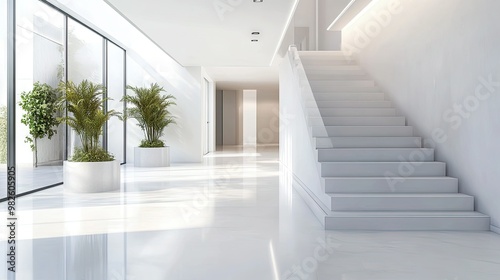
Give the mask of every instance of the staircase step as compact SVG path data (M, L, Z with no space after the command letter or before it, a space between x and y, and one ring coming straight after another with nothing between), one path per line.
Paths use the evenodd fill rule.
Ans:
M317 103L321 103L323 101L336 101L334 102L341 101L384 101L385 97L385 93L375 92L363 92L349 93L345 92L343 93L314 93L314 97Z
M357 73L361 72L365 73L365 72L360 66L355 64L343 65L317 65L310 63L303 63L304 71L305 69L306 74L310 72L322 72L329 73L333 72L348 73L356 72Z
M326 58L316 57L309 57L305 56L307 57L301 57L301 61L304 66L305 67L309 65L320 66L326 66L345 65L358 65L356 61L348 58L339 56L339 57Z
M376 83L372 80L315 80L309 81L311 88L318 88L318 87L330 89L334 90L338 87L374 87Z
M328 137L322 138L315 138L316 148L420 148L422 142L421 137Z
M325 85L311 85L311 88L314 93L356 93L377 92L382 92L382 91L379 87L375 86L354 86L346 85L342 86L342 85L337 86Z
M344 56L324 57L309 56L305 56L300 58L303 65L311 65L309 64L316 65L359 65L356 61L348 57Z
M398 181L394 181L385 177L324 177L325 189L326 193L458 193L458 179L450 177L410 177L402 178Z
M474 211L474 197L458 193L458 182L456 178L446 177L446 163L434 162L434 149L422 148L422 138L413 136L413 127L405 126L406 122L405 116L397 116L395 109L390 101L385 100L385 94L353 58L340 51L306 51L299 54L310 85L316 100L305 103L308 113L308 125L317 149L316 156L321 172L321 178L325 192L312 189L305 186L302 194L315 214L329 230L490 230L490 217Z
M370 78L364 71L358 70L334 70L326 71L306 69L306 74L310 82L327 80L334 81L339 81L346 80L344 81L361 80L370 80Z
M320 113L324 117L349 116L369 116L373 117L380 116L396 116L396 109L392 108L319 108Z
M406 230L447 231L490 231L490 218L483 214L471 211L464 212L460 211L447 212L443 211L423 212L410 211L398 212L375 211L369 212L347 212L331 211L325 218L325 229L330 230L389 230L402 231Z
M345 148L343 149L318 149L317 152L318 162L395 162L399 161L422 162L429 162L434 161L434 149L422 148Z
M369 126L373 125L378 126L405 126L406 122L405 117L399 117L401 116L393 117L382 117L376 116L378 117L322 117L311 117L307 120L309 125L315 125L338 126Z
M409 126L324 126L326 127L318 126L312 126L312 133L313 137L362 137L366 136L371 137L406 137L413 136L413 127Z
M310 58L308 57L321 59L338 58L340 57L352 59L351 56L348 56L348 53L341 51L298 51L300 58Z
M332 210L335 211L474 211L474 197L468 195L460 194L394 194L329 194L331 197Z
M386 177L391 180L398 181L404 180L405 177L433 177L446 176L446 164L441 162L359 162L321 162L321 177Z
M392 108L392 103L389 101L321 101L319 102L308 102L307 107L330 108Z

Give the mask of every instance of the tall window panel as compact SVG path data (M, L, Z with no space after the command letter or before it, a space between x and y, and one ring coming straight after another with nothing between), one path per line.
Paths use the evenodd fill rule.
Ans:
M104 84L104 78L103 74L104 68L104 41L103 37L79 23L71 19L68 19L68 50L67 57L68 81L72 81L76 84L86 80L99 84ZM68 157L71 157L74 149L81 146L80 140L72 129L68 128Z
M22 95L32 91L35 83L46 84L55 89L64 78L65 61L64 38L64 15L39 1L32 0L17 1L16 44L16 99L17 103L16 114L16 162L18 170L18 193L24 192L62 182L62 173L63 151L65 135L63 126L54 127L56 134L50 139L44 137L36 139L36 151L32 150L26 141L26 137L32 137L28 125L21 122L24 116L30 114L29 109L24 110L20 104Z
M7 178L6 173L7 169L6 165L7 157L7 85L7 22L7 1L0 1L0 22L0 186L0 198L5 198L7 194L6 188L7 184Z
M116 45L108 41L107 44L107 91L109 100L108 101L108 110L114 110L123 114L123 104L121 101L125 93L125 51ZM125 164L124 142L125 138L125 123L117 118L111 118L108 123L108 151L114 155L116 159Z

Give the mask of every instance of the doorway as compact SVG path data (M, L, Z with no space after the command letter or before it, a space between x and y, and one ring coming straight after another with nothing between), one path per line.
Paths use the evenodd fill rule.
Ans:
M205 139L204 143L203 154L205 155L212 151L214 146L214 120L213 122L214 116L214 93L212 83L205 78L203 80L203 88L205 104L204 125L204 129Z

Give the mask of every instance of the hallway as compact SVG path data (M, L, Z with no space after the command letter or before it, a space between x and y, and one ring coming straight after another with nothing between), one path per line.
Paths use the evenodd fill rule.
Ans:
M255 148L245 148L234 146L205 156L204 164L175 164L170 168L142 169L127 165L122 167L122 191L118 193L84 194L65 194L61 186L18 199L19 237L17 280L100 279L196 280L200 279L233 280L259 279L268 280L302 279L341 280L384 279L495 280L500 278L500 236L491 232L371 232L325 231L292 187L292 180L285 170L280 170L277 146L259 146ZM2 227L0 245L5 246L6 227ZM5 220L5 206L0 216ZM0 260L5 264L5 255Z

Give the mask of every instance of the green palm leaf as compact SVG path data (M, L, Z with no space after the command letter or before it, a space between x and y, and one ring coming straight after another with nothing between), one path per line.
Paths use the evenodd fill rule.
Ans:
M166 144L160 139L163 136L165 128L170 124L175 123L175 119L168 110L171 105L176 105L174 96L170 94L166 95L161 95L165 90L157 84L155 83L148 88L144 87L137 87L127 86L127 88L133 91L136 95L126 95L122 100L133 106L125 110L125 117L133 118L138 121L138 126L140 127L144 134L145 139L141 142L141 147L162 147Z
M99 143L99 139L102 134L104 126L109 119L114 116L121 116L118 112L111 110L104 113L104 104L107 98L104 98L105 88L101 85L85 80L77 85L70 81L60 84L61 97L58 104L61 108L67 110L68 115L59 119L64 122L70 127L74 129L81 141L82 145L81 152L75 153L86 159L93 161L92 159L106 161L114 158L103 150Z

